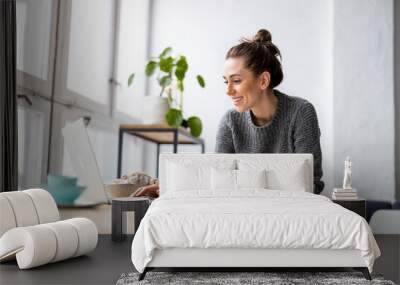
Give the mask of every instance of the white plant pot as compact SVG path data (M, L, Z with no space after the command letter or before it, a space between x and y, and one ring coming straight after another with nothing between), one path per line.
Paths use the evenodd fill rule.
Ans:
M156 96L145 96L143 102L143 107L144 105L143 112L144 112L142 117L143 119L143 123L146 124L159 124L166 123L165 116L165 115L169 108L168 102L167 98Z

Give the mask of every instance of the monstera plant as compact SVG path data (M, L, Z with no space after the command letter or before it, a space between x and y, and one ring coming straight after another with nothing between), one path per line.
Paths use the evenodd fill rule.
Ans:
M199 117L193 116L186 118L183 115L183 102L184 82L189 66L184 55L172 56L172 47L166 47L158 57L150 58L145 67L145 74L149 77L155 75L157 76L157 81L161 88L160 97L167 97L169 108L165 115L165 119L168 124L173 127L178 127L182 126L190 129L190 133L194 136L199 137L202 131L202 123ZM205 81L201 75L197 75L196 79L200 87L205 88ZM132 84L135 76L134 72L128 79L128 87Z

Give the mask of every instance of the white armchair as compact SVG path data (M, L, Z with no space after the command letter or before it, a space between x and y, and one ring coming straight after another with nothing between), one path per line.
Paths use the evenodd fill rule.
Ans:
M51 195L46 191L41 189L29 189L31 190L7 192L0 193L0 262L16 258L18 265L20 269L26 269L61 260L82 255L94 250L97 244L98 236L97 228L93 222L85 218L75 218L62 221L59 221L59 213L55 202Z

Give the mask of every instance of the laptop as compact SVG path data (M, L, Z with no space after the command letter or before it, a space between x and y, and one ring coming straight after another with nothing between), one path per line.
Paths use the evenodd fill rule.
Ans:
M79 177L80 183L81 184L87 187L78 198L74 202L73 206L84 207L93 206L106 203L110 203L111 200L106 191L99 169L83 118L81 118L71 123L67 123L65 127L62 130L64 141L72 166Z

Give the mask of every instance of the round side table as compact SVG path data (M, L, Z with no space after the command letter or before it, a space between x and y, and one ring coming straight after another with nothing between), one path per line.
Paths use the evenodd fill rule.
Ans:
M125 225L124 212L129 211L135 211L135 233L137 229L149 206L151 202L150 198L142 197L122 197L120 198L112 198L112 241L122 241L126 238L126 234L122 233Z

